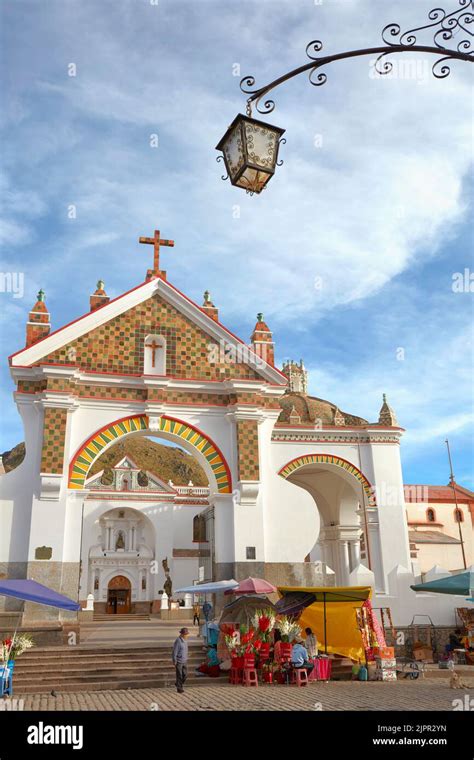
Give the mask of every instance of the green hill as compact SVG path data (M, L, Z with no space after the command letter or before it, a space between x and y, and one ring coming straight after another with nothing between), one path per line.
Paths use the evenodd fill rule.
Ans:
M208 486L208 480L203 469L193 457L181 449L164 445L143 437L131 437L114 445L98 458L94 463L89 473L91 475L114 466L126 455L130 456L139 467L156 475L166 482L171 479L175 485L187 485L190 479L195 486ZM2 455L5 472L15 469L23 460L25 455L25 443L20 443L11 450L6 452Z

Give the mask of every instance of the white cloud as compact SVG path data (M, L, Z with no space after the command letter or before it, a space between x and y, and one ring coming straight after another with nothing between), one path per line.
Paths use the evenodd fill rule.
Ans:
M78 316L98 276L105 278L110 294L126 290L142 279L149 264L149 251L138 246L137 236L151 233L155 225L177 242L174 251L163 253L170 280L196 300L208 286L227 323L250 324L260 308L275 331L292 329L291 345L278 347L289 354L309 324L314 331L322 318L354 305L369 309L371 300L415 267L436 259L467 217L464 184L470 171L471 141L470 85L466 64L454 63L448 80L372 79L369 59L362 58L327 66L328 82L322 88L311 87L303 75L275 91L277 109L267 120L285 127L287 142L280 153L285 162L262 195L251 197L221 181L214 146L237 111L246 105L231 67L239 62L242 75L254 73L259 85L306 61L304 51L311 38L322 37L325 53L379 43L382 26L398 20L405 29L424 22L433 0L399 4L330 0L321 4L250 0L237 4L205 2L160 3L157 7L118 0L47 5L24 22L15 61L7 170L13 184L3 230L10 255L24 261L25 251L18 245L38 236L36 221L48 214L49 227L28 259L31 279L45 286L56 326ZM401 304L398 318L385 311L379 333L392 331L394 344L402 328L407 354L419 358L391 376L382 355L374 356L369 369L352 358L350 368L321 365L321 356L304 358L315 367L314 390L352 412L375 418L383 389L394 399L400 421L410 426L406 447L450 424L464 430L463 394L468 394L462 354L453 352L420 326L424 306ZM453 399L447 366L460 373L462 383ZM462 345L468 315L451 326ZM331 342L331 335L318 335L318 352ZM67 221L67 205L77 206L77 220ZM150 132L159 134L159 149L149 148ZM348 312L348 319L360 319L362 332L365 311ZM66 76L69 61L77 63L77 77ZM406 331L407 312L420 332ZM322 148L314 147L315 134L322 135ZM315 277L321 277L322 289L315 288ZM68 288L74 268L74 288ZM420 297L415 285L412 300ZM55 305L67 290L68 298Z

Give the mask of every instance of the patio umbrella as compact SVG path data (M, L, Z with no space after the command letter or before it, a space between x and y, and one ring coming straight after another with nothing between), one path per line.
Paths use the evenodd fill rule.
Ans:
M229 580L225 580L205 583L180 588L176 590L176 593L208 594L222 592L226 592L239 585L233 578Z
M258 595L275 593L278 590L273 585L262 579L250 577L240 582L236 587L224 592L227 594L246 595L244 594L256 594Z
M71 611L79 611L81 607L79 603L35 581L26 579L15 579L13 580L0 580L0 595L7 596L48 606ZM18 622L9 648L6 661L3 670L3 677L7 671L11 651L17 635Z
M79 603L33 580L21 579L13 580L0 580L0 595L8 596L20 599L24 601L30 601L49 606L71 611L79 611L81 607Z
M274 606L266 597L254 595L255 596L240 596L225 605L220 618L219 623L243 623L248 625L250 620L257 610L275 610Z
M471 601L474 596L474 564L471 567L460 573L420 584L411 585L411 589L417 592L425 592L447 594L472 597L467 601Z

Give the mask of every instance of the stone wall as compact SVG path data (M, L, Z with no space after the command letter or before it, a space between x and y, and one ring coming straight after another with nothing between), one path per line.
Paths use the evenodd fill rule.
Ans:
M400 657L404 656L411 657L412 651L412 645L414 640L420 641L429 646L433 646L438 658L445 655L445 647L449 642L449 638L450 634L455 632L456 626L435 626L431 631L431 644L428 626L419 626L416 631L414 626L396 627L396 635L395 639L390 628L385 628L385 633L387 645L395 647L395 654ZM403 642L397 643L400 638L400 633L403 633Z

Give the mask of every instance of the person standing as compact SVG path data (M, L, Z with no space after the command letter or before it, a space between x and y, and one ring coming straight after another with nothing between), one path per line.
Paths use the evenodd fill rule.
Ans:
M172 659L176 672L176 687L178 693L184 693L184 686L187 676L188 648L187 638L189 635L189 630L186 628L181 628L173 646Z
M193 606L193 625L198 624L196 625L200 626L200 607L199 603L195 603Z
M208 622L211 616L212 610L212 605L206 600L204 604L203 605L203 611L206 623L207 622Z
M307 627L305 630L306 636L306 640L305 644L307 649L310 660L315 659L318 655L318 644L317 639L311 628Z

